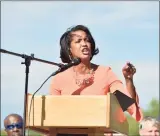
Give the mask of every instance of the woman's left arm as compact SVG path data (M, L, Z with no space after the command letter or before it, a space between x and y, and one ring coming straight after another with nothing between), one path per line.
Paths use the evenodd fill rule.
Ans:
M134 84L133 80L133 76L136 72L136 68L129 62L128 61L124 67L123 66L122 72L124 76L126 84L126 88L130 94L132 98L136 100L138 103L137 98L138 100L137 96Z
M129 62L128 61L124 67L123 66L122 72L125 79L126 84L126 88L133 99L136 101L135 106L132 107L132 105L127 111L131 114L133 114L133 116L136 116L136 114L138 115L139 113L139 120L138 118L139 122L143 117L142 111L140 110L139 103L139 99L137 94L136 91L133 80L133 76L136 72L136 69L134 65ZM140 114L137 110L138 108L141 112Z
M108 79L110 92L113 93L117 90L121 91L123 93L128 96L132 98L137 102L133 104L126 110L132 115L133 119L134 118L138 121L139 121L143 118L143 114L141 108L139 106L139 100L138 96L136 92L136 89L133 82L133 75L134 75L136 71L135 67L131 64L129 63L125 63L127 64L123 67L122 71L125 79L126 85L126 87L124 87L123 83L119 80L117 76L113 73L111 69L110 70L109 69L107 74L109 78Z

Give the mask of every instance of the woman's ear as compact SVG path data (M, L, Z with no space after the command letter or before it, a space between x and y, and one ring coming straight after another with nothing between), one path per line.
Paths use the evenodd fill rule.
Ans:
M70 47L69 46L68 50L71 54L72 51L72 48Z
M70 61L72 60L72 56L71 49L69 46L68 51L68 53Z

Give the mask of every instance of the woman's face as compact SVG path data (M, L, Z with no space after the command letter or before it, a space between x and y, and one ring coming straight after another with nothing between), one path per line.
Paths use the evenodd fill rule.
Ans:
M72 37L70 46L70 50L73 57L77 57L81 59L81 61L90 61L91 55L91 43L90 43L86 33L85 32L81 30L77 30L77 31L71 33L72 36L70 37Z
M140 135L143 136L159 136L160 135L159 130L157 127L151 126L153 127L146 128L142 130L140 130Z

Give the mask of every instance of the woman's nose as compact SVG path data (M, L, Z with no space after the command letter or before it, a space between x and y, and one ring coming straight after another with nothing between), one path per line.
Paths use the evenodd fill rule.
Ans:
M81 43L82 46L86 46L87 44L88 43L84 40L82 40Z

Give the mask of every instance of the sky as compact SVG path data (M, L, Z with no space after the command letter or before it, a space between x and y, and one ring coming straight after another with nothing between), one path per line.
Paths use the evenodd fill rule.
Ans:
M32 1L1 1L1 48L15 53L30 55L33 53L35 58L41 59L58 63L61 63L59 52L59 40L62 34L70 27L81 24L87 26L91 32L100 51L93 59L92 62L101 65L110 66L120 79L124 82L124 79L122 73L122 68L128 60L129 61L136 66L137 71L134 77L134 82L140 101L140 106L142 109L146 109L150 101L154 98L158 98L159 94L159 16L159 5L158 1L109 1ZM3 128L3 121L6 116L11 113L16 113L23 116L24 108L25 78L25 65L20 64L25 60L23 58L9 54L1 53L1 128ZM48 76L59 68L53 65L47 64L33 60L31 62L29 76L28 93L34 93ZM51 80L50 78L36 95L48 94Z

